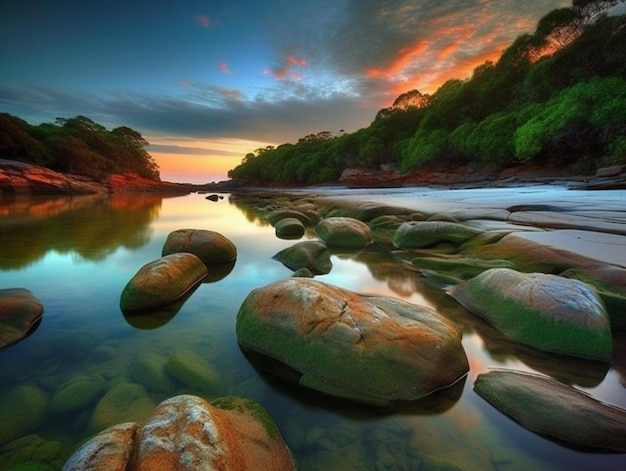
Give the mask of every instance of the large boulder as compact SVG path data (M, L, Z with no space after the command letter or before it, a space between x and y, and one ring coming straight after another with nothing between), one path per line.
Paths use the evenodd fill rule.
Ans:
M359 294L308 278L288 278L252 291L244 301L237 314L236 331L239 345L251 358L272 359L258 364L276 374L293 377L302 385L327 394L369 404L389 406L396 402L415 400L455 383L468 372L468 362L461 343L461 333L455 325L431 309L389 297Z
M299 242L279 252L272 257L295 272L304 268L309 269L313 275L327 274L331 271L332 265L328 248L323 242L313 240Z
M577 280L541 273L522 273L506 268L496 268L488 270L473 278L452 288L449 294L467 309L485 319L511 340L545 351L593 360L611 362L613 347L610 321L602 303L592 286Z
M482 230L463 224L445 221L407 221L398 228L393 239L393 243L396 247L405 249L414 248L424 248L442 242L450 242L456 244L460 244L483 232Z
M365 223L357 219L345 217L329 217L322 220L316 225L315 230L318 237L329 246L339 247L353 249L361 249L368 245L372 240L370 227Z
M121 295L120 304L122 311L138 311L152 309L165 306L181 298L199 284L208 273L207 267L201 259L190 253L174 253L160 258L145 265L137 272L124 288Z
M253 401L232 397L222 398L210 403L197 396L181 395L166 400L159 404L142 427L132 422L114 426L103 431L83 444L66 462L63 471L85 471L95 469L103 469L115 471L190 471L214 469L237 471L267 470L278 471L296 470L295 461L272 420L264 409Z
M195 255L208 265L215 264L228 263L234 261L237 257L237 251L236 247L232 241L220 233L208 230L192 229L182 229L171 232L168 236L162 249L162 256L176 253L187 252Z
M40 301L28 290L21 288L12 288L8 289L0 289L0 350L5 348L18 342L31 333L38 326L44 312L44 308Z
M499 410L512 418L531 431L580 446L614 450L626 452L626 410L600 402L587 394L550 378L530 373L502 370L495 370L478 376L474 386L475 392Z

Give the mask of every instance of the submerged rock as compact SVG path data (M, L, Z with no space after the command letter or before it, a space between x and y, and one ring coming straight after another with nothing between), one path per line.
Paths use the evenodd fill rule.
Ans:
M424 248L442 242L451 242L456 244L460 244L483 232L482 230L462 224L444 221L409 221L402 224L397 230L392 243L399 248Z
M325 244L319 241L311 240L297 243L277 253L273 258L295 272L304 268L309 269L312 274L326 274L331 271L332 265L328 248Z
M48 401L44 393L37 387L30 385L21 385L0 397L0 446L18 438L33 432L45 422L48 405Z
M278 368L271 368L271 372L284 376L295 374L294 378L302 385L327 394L375 405L388 406L398 401L412 401L455 383L468 372L468 363L461 342L461 333L455 325L431 309L384 296L362 295L337 287L306 278L289 278L252 291L244 301L237 315L236 328L238 341L242 349L272 360Z
M162 251L162 256L176 253L187 252L195 255L208 265L215 264L228 263L234 261L237 257L237 251L236 247L232 241L220 233L214 231L195 229L181 229L170 233L165 242Z
M365 223L357 219L345 217L329 217L319 222L315 228L315 231L318 237L329 246L357 249L365 248L372 240L370 227Z
M531 431L559 439L576 445L621 451L626 451L626 410L605 404L580 391L549 378L530 373L500 370L495 370L478 376L474 388L477 393L499 410L512 418Z
M201 356L190 350L184 350L175 353L169 357L164 366L166 372L173 378L188 388L198 391L207 396L215 396L216 392L222 387L222 376L214 366Z
M60 387L50 401L50 412L54 415L60 415L82 409L95 401L104 388L105 382L102 376L94 373L75 377Z
M613 347L610 321L602 303L591 286L577 280L541 273L522 273L506 268L498 268L489 270L449 290L451 296L469 310L486 320L511 340L545 351L593 360L611 362Z
M196 256L190 253L174 253L151 262L145 265L136 273L123 290L121 295L120 304L122 311L138 311L165 306L175 301L197 286L208 273L206 265Z
M44 307L41 303L29 290L21 288L13 288L9 289L0 289L0 350L18 342L31 333L38 325L42 317L44 311Z
M100 400L95 407L92 413L88 428L90 432L98 432L119 423L130 421L140 422L144 420L155 406L155 404L148 394L146 390L142 385L134 383L121 383L112 387Z
M211 404L198 396L180 395L166 400L159 404L142 427L132 422L117 425L103 431L82 445L65 464L62 471L85 471L95 469L127 471L167 471L171 470L188 471L219 469L238 471L268 470L279 471L290 471L296 469L295 461L272 420L264 409L253 401L232 397L219 399Z

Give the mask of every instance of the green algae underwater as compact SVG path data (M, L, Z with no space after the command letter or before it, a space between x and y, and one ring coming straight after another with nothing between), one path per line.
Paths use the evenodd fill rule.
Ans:
M242 302L253 289L292 275L292 271L271 257L296 242L277 238L273 227L244 205L226 197L213 203L200 194L166 198L156 195L115 195L107 199L87 197L0 201L0 288L22 287L30 290L45 306L42 321L28 337L0 352L0 470L58 470L79 445L98 431L118 423L144 420L159 402L178 394L195 394L211 400L234 396L255 400L268 412L302 470L550 470L625 469L626 455L574 447L530 432L492 407L472 391L476 377L492 368L508 368L547 375L617 406L626 407L624 363L625 339L616 339L616 356L622 360L611 365L545 353L509 341L488 324L461 307L437 285L375 243L363 250L333 250L331 271L315 279L359 292L390 296L435 309L463 329L463 344L470 363L470 374L452 386L414 402L383 409L326 397L265 373L249 360L236 343L235 319ZM120 292L141 266L160 257L167 234L185 227L218 231L234 242L239 253L235 264L208 278L178 303L147 316L124 315L119 308ZM302 239L315 239L314 231L308 229Z

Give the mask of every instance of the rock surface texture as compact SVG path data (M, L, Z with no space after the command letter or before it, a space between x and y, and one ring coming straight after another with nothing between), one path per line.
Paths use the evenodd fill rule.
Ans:
M278 430L264 409L253 401L230 397L218 399L211 404L198 396L182 395L166 400L159 404L142 427L134 423L126 423L106 429L81 446L64 465L63 471L107 470L118 471L194 471L201 470L258 471L287 471L296 469L295 463Z
M237 318L236 327L238 342L244 351L254 352L292 369L301 385L331 395L380 406L389 406L396 402L416 400L455 383L468 372L468 362L461 343L461 333L455 325L431 309L384 296L362 295L334 286L306 278L290 278L273 283L250 293L241 306Z
M21 288L0 289L0 350L18 342L30 333L40 320L44 312L44 308L40 301L28 290Z
M511 340L546 351L593 360L610 362L613 354L613 345L610 321L603 304L592 287L580 281L542 273L522 273L506 268L494 268L450 289L450 294L466 308L489 322Z
M626 452L626 410L603 403L582 392L547 377L527 373L503 370L495 370L478 376L474 388L478 394L498 409L532 431L578 445Z
M329 246L339 247L353 249L361 249L368 245L371 241L371 230L367 224L357 219L345 217L329 217L319 222L316 227L315 231L318 237Z
M233 242L221 233L209 230L191 229L180 229L169 234L164 244L162 251L162 255L164 256L176 253L187 252L195 255L208 265L215 264L228 263L234 261L237 257L237 249Z

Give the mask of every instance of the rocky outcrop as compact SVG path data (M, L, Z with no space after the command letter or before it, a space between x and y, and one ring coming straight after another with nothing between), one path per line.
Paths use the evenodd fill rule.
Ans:
M371 230L367 224L357 219L345 217L329 217L319 222L315 228L315 232L320 239L329 246L339 247L353 249L361 249L365 247L372 241Z
M28 290L21 288L12 288L8 289L0 289L0 350L5 348L18 342L31 333L36 328L42 317L44 308L40 301Z
M275 374L297 380L303 386L331 395L378 406L389 406L397 402L416 400L455 383L467 373L469 367L461 342L461 333L455 325L431 309L384 296L364 295L307 278L289 278L252 291L244 301L237 315L236 331L239 344L245 352L257 354L260 360L272 359L257 364Z
M529 373L503 370L495 370L478 376L474 388L475 392L499 410L512 418L531 431L576 445L626 452L626 410L603 403L580 391L547 377Z
M357 168L346 168L341 174L339 181L342 184L352 188L380 188L399 187L403 185L408 176L392 169L379 169Z
M104 194L114 192L152 192L186 194L196 189L193 185L173 183L144 178L136 174L115 174L101 181L96 180L92 178L76 175L63 174L40 166L14 160L0 159L0 193L11 194Z
M220 469L236 471L268 470L277 471L296 470L296 465L278 430L265 410L253 401L232 397L222 398L210 403L197 396L181 395L166 400L159 404L141 427L136 423L130 422L113 426L103 431L82 445L65 464L62 471L85 471L95 469L119 471L194 471L202 469Z
M207 267L202 260L192 253L183 252L170 254L148 263L137 272L123 289L120 300L120 308L124 311L139 311L163 307L181 298L198 285L208 273Z
M450 242L454 244L460 244L484 231L467 225L452 222L442 221L409 221L402 224L396 231L393 242L396 247L405 249L408 248L421 248L430 246L442 242Z
M166 256L171 254L187 252L195 255L199 258L207 265L227 263L233 262L237 257L237 250L235 245L232 241L222 234L214 231L194 229L182 229L171 232L168 236L164 244L162 251L162 256Z
M522 273L506 268L496 268L485 271L476 277L454 287L450 293L456 300L472 312L485 319L511 340L545 351L598 361L610 362L613 355L613 345L610 321L602 303L591 286L580 281L542 273Z

